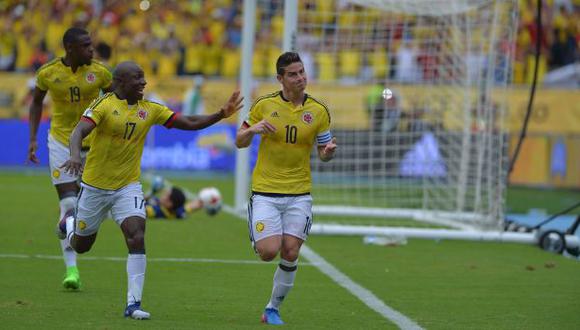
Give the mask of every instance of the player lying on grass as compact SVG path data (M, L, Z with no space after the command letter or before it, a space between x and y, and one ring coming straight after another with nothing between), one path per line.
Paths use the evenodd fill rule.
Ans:
M215 215L221 210L221 200L214 202L206 200L204 204L203 192L210 188L201 189L199 194L194 195L181 188L171 185L160 177L156 177L153 181L150 192L145 195L147 217L159 219L185 219L190 214L201 209L205 209L209 215Z

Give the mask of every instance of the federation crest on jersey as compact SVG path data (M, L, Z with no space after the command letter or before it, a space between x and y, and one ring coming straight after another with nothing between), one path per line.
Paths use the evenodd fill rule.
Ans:
M307 124L311 124L313 120L313 116L311 112L304 112L302 116L302 121Z
M139 109L137 113L138 118L143 119L141 120L145 120L148 114L145 110L141 109Z
M87 73L86 77L86 81L89 83L91 83L95 82L96 78L95 74L92 72L88 72L90 73Z

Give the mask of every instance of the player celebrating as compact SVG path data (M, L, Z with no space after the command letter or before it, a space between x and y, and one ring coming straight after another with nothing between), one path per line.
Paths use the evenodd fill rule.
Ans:
M37 134L43 108L42 103L48 91L53 103L53 107L50 131L48 138L49 162L52 182L56 189L59 198L60 214L59 220L64 218L66 214L74 212L79 189L76 176L61 172L59 167L69 156L68 146L70 135L85 109L93 100L99 96L100 90L107 91L110 87L112 79L109 69L99 62L92 60L93 50L91 39L87 31L79 28L69 28L63 36L63 43L66 53L64 57L56 58L43 66L36 73L36 86L33 93L33 99L30 109L30 142L28 150L28 160L34 163L39 163L36 153L37 149ZM66 272L63 284L64 288L80 289L80 279L76 261L76 254L71 248L66 240L61 239L61 247L66 267ZM88 138L83 144L81 151L81 160L84 160L90 144Z
M65 162L62 167L65 171L75 175L82 173L81 190L79 196L76 217L71 216L60 222L61 231L65 233L75 251L82 253L89 251L95 241L100 224L110 211L114 220L122 229L128 249L127 270L128 280L127 303L124 315L136 319L150 319L150 314L141 309L141 301L146 265L145 244L144 240L146 211L145 204L140 178L140 163L146 136L151 126L157 124L184 130L200 130L232 115L241 108L242 99L238 99L239 91L234 92L224 106L217 112L211 115L179 116L165 106L142 99L146 83L143 71L138 65L132 62L122 62L116 68L113 75L114 91L103 95L92 103L87 109L71 135L70 148L70 159ZM81 156L82 140L95 130L95 136L83 170Z
M337 145L330 132L330 116L327 107L306 93L307 80L303 64L298 54L293 52L286 52L279 57L276 64L277 79L282 86L282 91L259 97L251 109L248 118L237 131L236 142L237 148L244 148L249 146L254 135L261 134L258 158L252 175L252 195L248 209L248 217L251 240L255 250L263 261L271 261L280 253L281 260L274 275L272 295L262 316L262 322L270 324L283 324L278 311L282 302L294 284L300 247L308 235L312 222L312 199L310 195L311 184L310 155L314 142L317 141L319 159L326 162L333 158Z

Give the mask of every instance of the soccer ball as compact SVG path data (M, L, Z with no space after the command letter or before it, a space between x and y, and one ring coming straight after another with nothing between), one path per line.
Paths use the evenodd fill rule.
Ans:
M204 188L200 190L199 194L199 198L202 202L204 208L209 215L214 215L218 213L221 209L222 205L222 197L218 189L214 187L207 187L209 188Z

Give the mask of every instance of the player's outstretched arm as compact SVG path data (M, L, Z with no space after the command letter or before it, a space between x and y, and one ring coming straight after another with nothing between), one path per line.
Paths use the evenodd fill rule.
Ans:
M29 109L29 144L28 151L27 160L35 163L39 163L36 153L38 147L37 142L37 134L40 121L42 114L42 107L43 101L47 92L35 87L33 94L33 99L31 105Z
M90 121L81 119L78 123L73 132L70 138L70 142L69 146L70 152L70 157L61 167L66 172L72 175L78 176L78 175L82 174L82 164L81 155L82 141L85 137L89 135L91 131L95 128L95 124Z
M275 126L274 126L265 119L251 126L244 122L237 132L236 137L236 146L239 148L243 148L248 147L251 143L253 136L257 134L267 134L275 132L276 130Z
M180 116L175 119L172 126L174 128L185 130L199 130L210 126L225 118L229 117L241 109L243 98L239 98L240 91L234 91L224 106L216 113L209 115Z
M330 161L334 156L337 146L335 137L333 137L330 142L329 141L326 145L320 146L318 146L318 154L320 159L325 162Z

